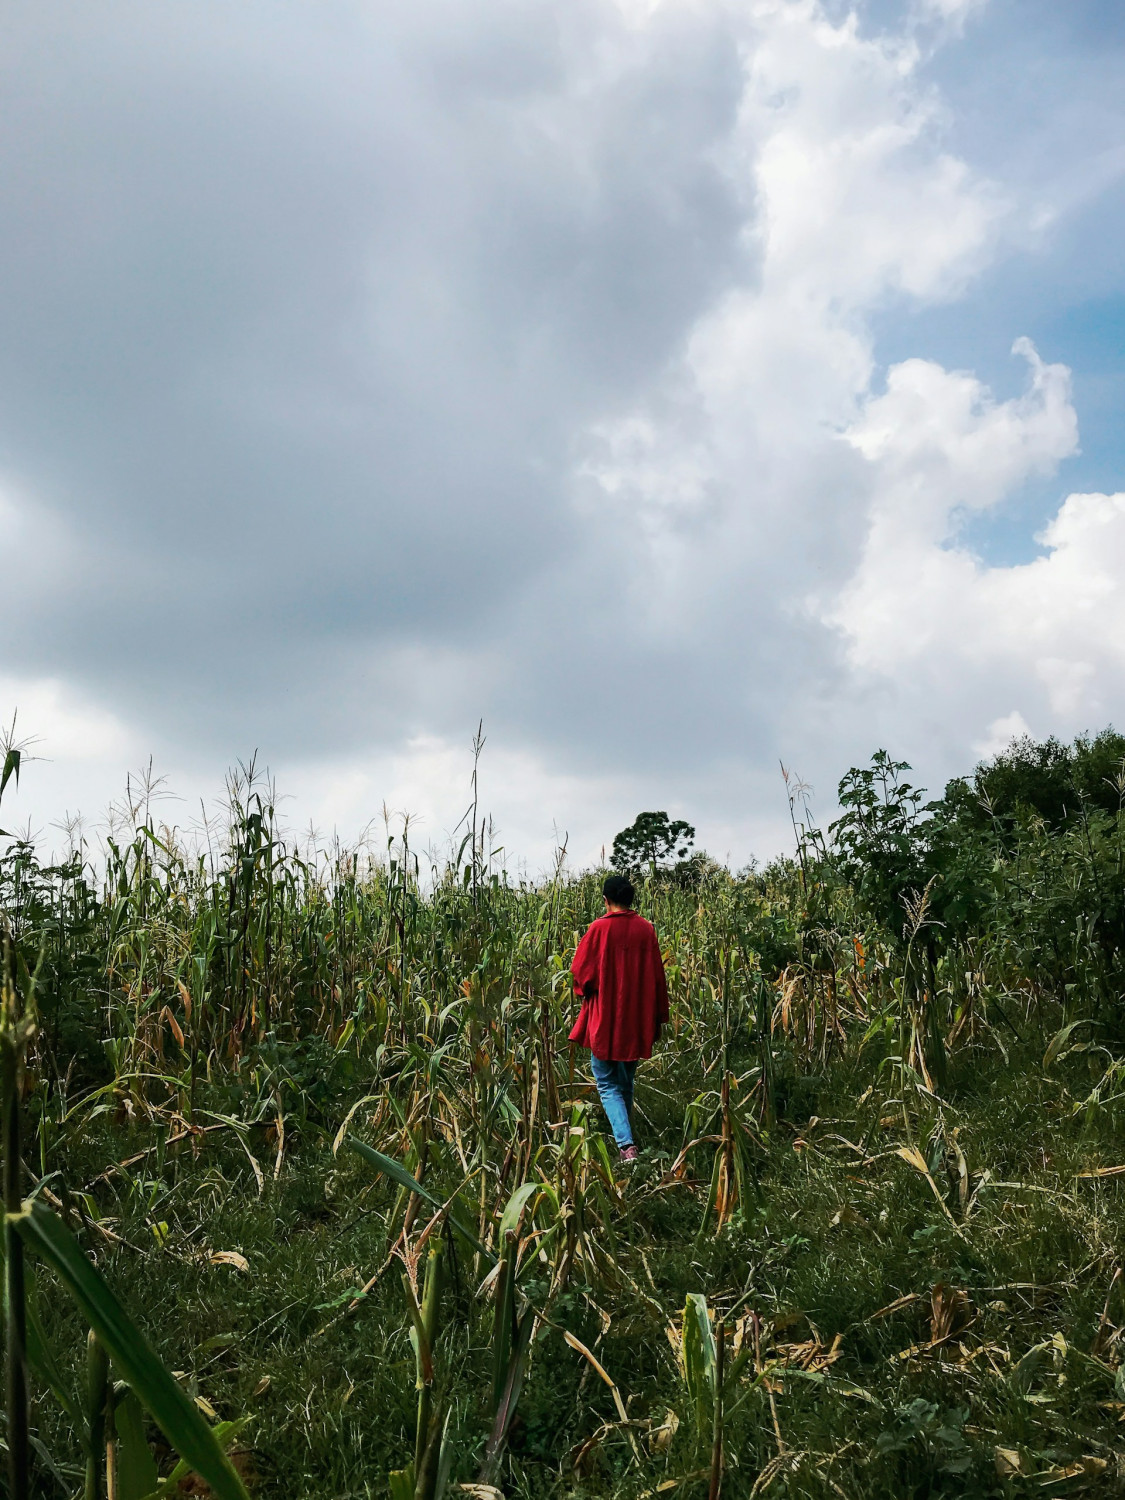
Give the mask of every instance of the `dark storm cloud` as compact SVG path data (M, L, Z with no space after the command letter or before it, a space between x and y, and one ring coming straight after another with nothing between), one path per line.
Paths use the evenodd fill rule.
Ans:
M27 557L15 645L22 669L78 675L139 699L171 691L220 733L277 690L313 701L367 651L376 659L360 676L410 705L409 643L466 646L519 599L534 601L537 577L583 545L564 492L575 436L591 418L632 401L722 287L751 273L740 237L748 206L712 160L739 99L739 56L721 22L678 19L633 35L610 10L567 5L185 5L9 6L3 26L0 188L0 459L17 493L70 529L73 564L60 580L58 558Z

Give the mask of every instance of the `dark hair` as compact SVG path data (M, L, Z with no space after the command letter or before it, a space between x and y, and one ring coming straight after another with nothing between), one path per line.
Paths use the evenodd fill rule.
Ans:
M620 874L611 874L605 880L603 886L603 893L607 901L616 906L631 908L635 898L635 889L628 877Z

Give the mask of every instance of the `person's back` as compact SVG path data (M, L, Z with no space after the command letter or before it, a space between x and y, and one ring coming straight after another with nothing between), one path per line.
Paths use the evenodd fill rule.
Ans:
M648 1058L668 1014L667 988L659 943L653 925L631 909L635 891L625 876L609 876L603 886L607 912L590 926L578 947L572 967L576 992L582 995L582 1006L569 1040L591 1049L594 1078L624 1161L636 1156L631 1127L633 1079L638 1060Z

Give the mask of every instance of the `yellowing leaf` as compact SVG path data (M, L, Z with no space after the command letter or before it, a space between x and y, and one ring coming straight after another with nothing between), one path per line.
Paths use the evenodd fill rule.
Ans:
M666 1413L664 1422L652 1430L649 1435L649 1445L655 1453L664 1453L668 1451L680 1425L679 1416L669 1408Z
M907 1162L925 1177L938 1203L958 1234L962 1233L929 1170L927 1163L916 1146L895 1148L895 1154Z
M183 1049L185 1045L185 1039L184 1034L178 1022L169 1007L165 1005L161 1011L161 1019L167 1020L178 1046Z
M218 1251L212 1253L209 1258L212 1264L229 1266L244 1272L248 1272L250 1268L247 1258L239 1252L231 1251Z
M860 1228L866 1228L870 1227L867 1220L851 1205L844 1205L834 1216L830 1223L830 1227L846 1226Z
M564 1339L566 1343L584 1356L595 1371L610 1389L621 1421L627 1423L628 1417L618 1388L606 1370L588 1348L570 1330L564 1330Z
M1006 1448L997 1447L995 1451L995 1467L998 1478L1010 1478L1019 1475L1022 1471L1022 1457L1018 1450Z

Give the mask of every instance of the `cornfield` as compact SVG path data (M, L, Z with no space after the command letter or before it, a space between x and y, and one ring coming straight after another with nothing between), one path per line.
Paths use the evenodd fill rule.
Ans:
M568 1048L573 949L601 906L597 872L515 883L498 866L476 813L459 848L424 862L401 826L378 849L302 848L280 828L272 786L252 768L230 779L228 825L195 847L135 802L95 868L81 847L53 866L17 838L0 855L8 1488L12 1496L393 1496L870 1496L1117 1492L1125 1398L1120 1122L1125 818L1104 800L1060 821L988 810L943 843L957 795L929 820L879 759L842 786L842 823L821 834L793 793L796 857L735 874L706 860L644 881L639 902L661 938L671 997L671 1025L636 1083L642 1162L628 1174L614 1153L582 1055ZM6 746L4 784L20 773L19 749Z

